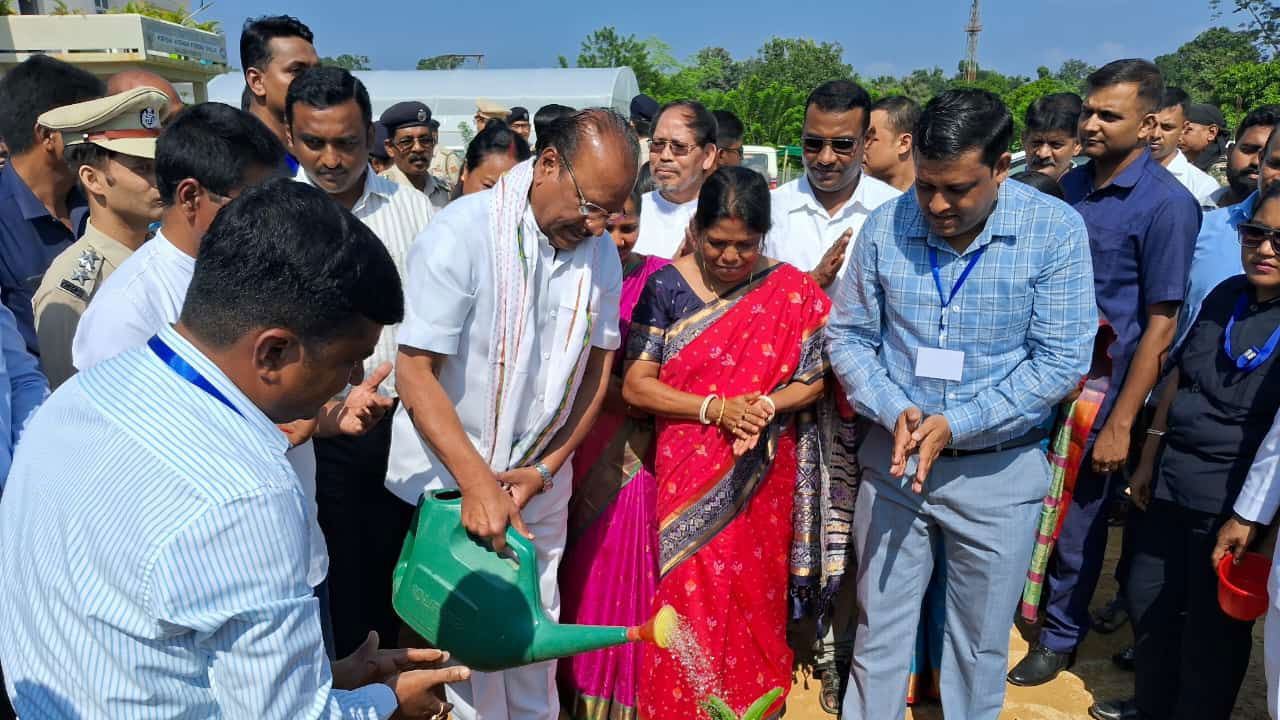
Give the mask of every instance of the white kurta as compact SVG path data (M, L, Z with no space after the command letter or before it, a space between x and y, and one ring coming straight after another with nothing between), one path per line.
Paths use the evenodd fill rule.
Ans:
M697 207L697 199L681 204L674 203L666 199L657 191L652 191L642 197L639 237L634 249L637 253L664 258L673 258L683 242L686 231Z
M124 351L145 343L160 330L177 322L195 268L195 260L166 239L161 231L133 254L103 283L81 319L72 346L73 362L78 370L85 370ZM327 547L319 525L316 501L316 463L313 441L308 441L287 451L286 456L294 470L308 503L311 542L308 581L312 587L318 586L327 575L328 563Z
M1264 525L1270 524L1280 506L1280 420L1279 413L1257 453L1245 483L1234 505L1234 512L1243 519ZM1264 654L1269 713L1274 720L1280 720L1280 544L1273 554L1272 566L1268 582L1270 604L1264 625Z
M853 233L845 258L845 262L837 276L842 278L860 229L870 213L882 204L899 196L901 191L863 172L852 196L834 215L829 214L815 196L806 174L778 188L771 194L773 227L766 237L764 245L764 255L790 264L807 273L816 268L824 255L846 230L852 229Z
M410 251L406 283L406 316L397 336L402 345L448 356L441 366L439 380L450 399L469 438L478 448L483 424L490 421L485 389L489 380L489 348L496 296L494 273L488 249L490 190L461 198L440 211ZM610 351L619 347L618 317L622 276L619 258L608 235L590 239L573 251L556 251L539 232L538 254L531 260L535 280L534 355L548 361L560 314L572 313L577 290L570 272L572 253L594 251L590 244L599 244L592 274L592 346ZM469 681L448 686L448 697L459 720L556 720L560 708L554 682L554 661L497 673L474 673ZM549 615L558 617L559 605L557 575L567 533L567 507L572 488L572 465L567 461L556 475L554 489L529 501L521 516L535 536L542 600ZM424 491L456 487L456 482L418 431L402 404L394 416L387 488L407 502L416 503ZM544 362L516 377L510 396L531 402L516 402L515 438L530 432L545 391L548 363Z

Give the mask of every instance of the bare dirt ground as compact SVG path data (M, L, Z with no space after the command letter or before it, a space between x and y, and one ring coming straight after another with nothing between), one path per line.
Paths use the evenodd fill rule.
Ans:
M1007 687L1008 691L1000 720L1074 720L1088 717L1088 709L1094 700L1129 696L1132 692L1132 674L1120 670L1111 661L1111 655L1132 639L1131 630L1128 625L1111 635L1090 634L1081 649L1076 665L1049 684L1034 688ZM1262 622L1257 622L1250 667L1233 715L1234 720L1267 720L1265 680L1263 666ZM824 713L818 703L819 683L809 677L802 667L797 673L786 714L786 720L833 720L834 716ZM1114 567L1120 548L1120 530L1113 528L1108 548L1107 566L1095 597L1095 606L1103 604L1115 594ZM940 720L944 717L939 705L931 702L908 710L907 720ZM1016 629L1010 635L1010 666L1020 660L1026 652L1027 644Z

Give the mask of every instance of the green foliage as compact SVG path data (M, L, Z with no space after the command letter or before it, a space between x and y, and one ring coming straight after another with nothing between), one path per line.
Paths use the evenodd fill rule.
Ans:
M623 36L611 26L606 26L595 31L582 41L576 63L578 67L595 68L630 67L636 76L642 91L651 91L662 82L663 76L657 64L650 54L651 46L632 35ZM558 59L561 67L569 67L567 59L562 56Z
M1066 88L1068 92L1082 93L1087 76L1093 72L1096 68L1082 60L1076 59L1069 59L1063 62L1055 76Z
M199 22L195 20L186 12L169 10L157 7L144 0L142 1L132 0L122 7L110 10L108 14L137 14L189 27L208 32L218 32L220 24L216 21ZM59 2L60 6L65 9L65 3Z
M1264 63L1240 63L1225 69L1215 77L1212 101L1221 108L1230 127L1235 128L1249 110L1264 104L1280 104L1280 59Z
M320 58L320 63L325 66L334 66L343 68L349 71L362 71L371 70L368 57L361 55L342 54L336 57L325 56Z
M806 94L824 82L841 79L852 80L858 79L852 67L843 62L843 47L838 43L816 43L811 39L772 37L758 51L756 57L745 62L746 74L759 76L770 82L776 82L802 91Z
M1280 4L1272 0L1230 0L1226 3L1222 0L1209 0L1210 9L1217 15L1221 15L1225 4L1232 15L1239 16L1242 20L1239 26L1248 36L1258 50L1265 55L1267 59L1276 59L1280 54Z
M779 687L775 687L752 703L745 713L740 718L729 705L716 696L711 696L702 702L701 706L711 720L763 720L764 715L782 693L783 689Z
M1050 74L1041 77L1035 81L1023 84L1002 96L1014 119L1015 129L1012 150L1022 149L1022 136L1025 130L1025 114L1028 106L1041 96L1049 94L1065 92L1074 92L1078 91L1078 86L1063 81L1059 76Z
M1230 30L1226 28L1219 27L1208 29L1189 42L1182 45L1176 52L1155 57L1154 61L1164 76L1166 85L1183 88L1196 101L1205 101L1213 95L1216 77L1228 68L1241 63L1258 63L1261 57L1248 32Z
M469 146L475 134L474 128L466 122L460 122L458 125L458 130L463 139L463 146Z

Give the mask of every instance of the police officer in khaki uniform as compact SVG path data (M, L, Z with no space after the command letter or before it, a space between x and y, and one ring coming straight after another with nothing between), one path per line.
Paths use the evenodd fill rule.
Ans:
M511 112L509 108L491 100L481 98L476 100L476 112L473 118L477 134L484 130L488 121L493 120L500 120L505 123L507 122Z
M438 210L448 204L451 194L449 183L429 173L438 138L438 124L432 117L430 107L418 101L407 101L393 104L380 116L378 124L386 130L385 150L391 157L392 165L381 173L382 177L401 185L412 187L424 193L434 209Z
M88 200L89 218L82 237L54 259L35 294L33 306L41 363L53 389L76 372L71 360L71 345L79 319L101 283L147 239L149 225L159 219L163 208L155 184L154 158L160 129L168 114L169 97L156 88L140 87L122 93L58 108L39 116L40 125L62 132L65 159L76 174Z

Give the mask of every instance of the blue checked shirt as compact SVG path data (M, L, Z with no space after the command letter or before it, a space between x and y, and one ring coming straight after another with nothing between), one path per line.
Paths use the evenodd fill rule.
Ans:
M397 708L393 691L383 684L348 692L331 689L331 670L322 646L318 604L307 581L309 532L303 492L285 457L287 439L211 361L169 327L158 335L227 398L234 410L178 375L146 346L132 349L81 373L60 387L37 413L20 441L0 507L0 640L6 689L22 719L129 718L385 719Z
M853 249L848 272L838 284L827 329L829 360L858 411L892 430L901 412L915 405L927 415L944 414L951 428L954 449L981 449L1023 436L1045 421L1054 405L1075 387L1089 366L1097 320L1089 245L1084 221L1070 206L1018 182L1006 181L999 187L997 204L981 233L960 257L945 241L932 234L912 191L880 207L866 222ZM923 346L964 352L961 381L955 382L915 376L916 351ZM971 257L979 248L987 248L945 312L931 271L928 250L936 248L943 288L948 294Z

